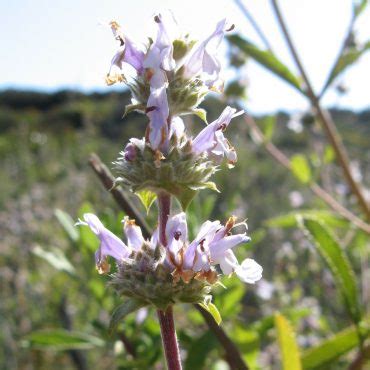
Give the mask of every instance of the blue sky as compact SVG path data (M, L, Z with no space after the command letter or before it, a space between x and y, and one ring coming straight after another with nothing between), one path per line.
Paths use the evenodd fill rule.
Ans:
M112 89L104 86L104 76L109 67L110 60L117 46L109 30L98 23L116 19L131 37L140 41L153 32L152 15L159 10L172 9L181 26L196 37L201 37L211 31L218 20L226 16L231 22L236 24L236 29L256 42L260 43L254 31L248 24L232 0L156 0L137 0L133 1L119 0L18 0L4 1L0 1L0 26L2 58L0 58L0 89L11 87L32 88L53 90L64 87L81 89L85 91ZM351 0L280 0L281 6L298 49L315 87L319 89L337 53L350 18ZM298 110L307 108L307 103L295 91L254 63L250 63L245 73L249 83L249 101L247 105L252 112L274 111L279 109ZM345 74L343 81L350 90L347 96L339 98L333 93L327 93L324 104L362 109L370 106L369 88L370 84L370 53L361 59L360 63ZM258 20L274 47L275 52L294 70L294 67L279 31L267 0L244 0L245 4ZM366 9L358 23L358 37L360 41L370 40L370 10ZM231 74L226 71L226 78Z

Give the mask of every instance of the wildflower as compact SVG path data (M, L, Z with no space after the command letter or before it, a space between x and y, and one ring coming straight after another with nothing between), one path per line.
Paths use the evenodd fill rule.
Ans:
M113 57L111 62L111 66L106 79L107 84L111 85L116 82L124 81L121 72L124 63L130 64L136 70L138 74L142 74L143 70L144 53L138 46L138 45L125 35L124 35L120 26L117 22L113 21L109 23L112 30L115 39L119 41L120 45L117 51Z
M148 100L146 112L150 120L147 131L147 138L150 143L153 150L156 150L162 148L168 138L168 124L169 110L166 91L166 89L164 86L159 88L152 91Z
M170 71L174 69L176 65L176 63L173 57L173 43L175 31L172 31L178 27L171 13L169 13L155 15L154 19L158 26L158 30L156 40L150 47L143 64L147 71L147 76L149 77L151 88L157 88L162 87L167 81L167 79L165 71Z
M119 263L129 256L132 250L129 246L128 246L120 239L117 236L107 229L104 226L98 218L98 217L90 213L85 213L84 216L84 221L79 220L75 225L84 225L89 226L92 231L97 235L100 240L100 246L95 255L96 266L99 273L105 273L109 271L110 267L107 261L107 256L111 256Z
M166 226L165 233L167 242L166 251L162 261L168 272L172 275L175 282L181 279L187 283L193 278L206 280L212 284L217 280L217 273L214 266L219 265L223 273L227 275L234 273L244 282L252 284L262 278L262 267L252 259L247 258L240 264L231 249L240 244L250 241L249 237L244 233L232 235L230 233L235 226L235 217L230 217L226 224L222 225L219 221L206 221L201 227L195 239L189 244L188 239L188 233L185 213L182 212L169 218ZM79 221L78 225L87 225L99 238L101 243L96 255L96 263L99 273L105 273L109 271L109 266L107 262L107 256L113 257L119 266L124 267L128 260L132 259L132 253L139 252L146 246L153 251L164 246L160 245L157 229L150 240L145 241L140 227L136 225L135 221L127 218L123 219L124 230L127 240L127 245L120 239L106 228L96 216L88 213L84 215L84 221Z
M201 131L193 141L192 145L192 149L195 154L199 154L205 152L218 163L221 161L224 156L227 158L229 165L233 166L237 160L237 156L235 151L223 134L223 132L228 126L232 118L234 118L244 113L244 110L236 113L236 109L230 107L226 107L218 119L210 124Z
M231 249L240 244L250 241L246 233L233 235L229 235L231 230L235 225L235 218L231 217L224 227L217 221L206 221L201 227L194 241L189 244L187 242L187 229L185 215L183 212L169 219L166 229L166 234L168 245L167 262L169 266L174 268L173 275L181 277L186 281L191 277L196 276L200 278L210 279L212 283L215 278L216 274L213 266L219 265L223 273L229 275L234 272L242 281L253 284L262 277L262 267L253 260L249 259L244 260L240 266L237 260Z
M188 59L184 64L184 76L187 80L197 76L203 77L207 86L211 87L215 85L216 81L218 81L221 68L221 64L217 57L217 49L223 38L225 33L234 27L228 27L226 23L226 19L223 19L217 24L214 32L203 41L198 44Z

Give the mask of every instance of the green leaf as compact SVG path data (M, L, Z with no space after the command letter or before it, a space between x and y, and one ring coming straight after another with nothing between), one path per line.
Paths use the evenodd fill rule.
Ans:
M323 89L324 92L333 82L333 81L349 67L360 59L360 58L366 51L370 49L370 41L369 41L360 47L355 46L346 48L341 56L337 61L337 62L332 69L330 74Z
M137 310L142 307L146 306L146 303L144 302L133 299L127 299L124 303L118 306L114 311L111 318L109 328L109 332L112 334L116 329L120 321L124 318L129 314Z
M299 350L296 340L294 332L289 322L285 317L278 313L275 316L275 326L277 330L278 336L278 341L280 349L282 360L282 370L301 370L302 367Z
M75 222L68 213L65 212L59 209L55 209L54 214L66 233L70 240L74 243L76 243L79 239L79 234L75 226L74 227Z
M222 318L216 306L211 302L206 302L202 303L199 303L199 305L209 312L219 326L222 321Z
M228 41L236 46L246 54L275 74L287 82L301 92L303 92L299 79L275 56L272 52L260 49L255 45L246 39L238 35L232 35L228 37Z
M151 207L157 196L156 193L153 192L149 190L143 189L145 190L140 190L134 193L139 197L146 210L147 214L149 214L149 211Z
M292 172L298 180L305 184L309 183L311 179L311 170L307 160L305 156L301 154L297 154L291 157L291 168Z
M51 248L50 250L46 250L39 246L37 246L32 249L32 253L48 262L52 266L58 270L66 272L72 275L76 274L75 273L75 269L69 261L61 250L57 248Z
M360 344L357 329L353 326L341 331L330 338L323 341L318 345L303 352L302 357L302 362L304 369L314 369L326 365L326 366L338 359L341 356L345 354L356 347Z
M97 347L101 347L105 345L104 341L97 337L82 333L73 331L69 331L61 329L56 329L54 330L36 331L26 337L23 342L24 346L42 350L50 350L59 351L75 349L89 349Z
M197 116L203 121L206 123L207 123L207 113L205 109L197 108L198 109L193 109L192 112L193 113Z
M348 227L348 222L344 219L339 216L335 213L329 211L323 210L318 210L315 209L311 210L302 210L289 213L269 219L264 223L270 227L280 227L285 228L296 227L298 223L297 218L311 219L315 219L323 222L329 226L345 228Z
M194 190L187 187L181 187L172 189L170 192L176 196L180 203L183 211L186 211L187 208L197 193L197 190Z
M276 123L276 116L267 116L263 118L261 124L262 122L264 137L265 137L267 141L271 141L271 140L273 136L274 130Z
M354 0L353 3L353 8L354 16L357 18L365 9L368 3L368 0L362 0L356 1Z
M217 342L215 337L212 332L206 331L204 334L192 341L190 346L188 350L188 355L185 362L184 366L185 370L200 370L205 369L207 358L207 354L217 347Z
M334 150L332 146L329 145L325 147L324 154L323 163L326 164L333 162L335 158L335 154Z
M311 219L301 219L300 224L306 236L312 240L321 256L328 266L333 275L336 285L340 292L344 300L347 309L354 322L358 323L361 317L361 312L355 276L351 265L346 255L335 238L327 227L321 222Z

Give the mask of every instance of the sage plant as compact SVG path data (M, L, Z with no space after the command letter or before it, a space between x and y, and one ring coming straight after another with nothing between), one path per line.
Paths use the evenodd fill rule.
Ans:
M262 267L252 259L248 258L239 263L232 249L250 240L245 222L238 223L233 215L225 222L207 220L200 227L195 239L189 241L186 218L186 208L199 190L209 188L217 191L216 185L209 180L224 160L231 168L237 161L236 152L225 136L225 131L233 118L244 113L227 106L216 120L206 125L196 137L187 130L181 116L195 114L206 120L206 112L198 107L206 95L211 90L221 91L223 84L220 77L221 66L217 54L217 49L225 34L233 28L222 19L205 39L197 42L181 33L173 16L170 12L153 17L157 27L157 36L146 45L138 45L125 34L117 22L113 21L109 25L118 44L106 81L109 85L121 82L127 84L132 94L132 104L125 107L126 114L134 110L145 114L149 121L143 138L132 138L114 163L118 176L116 185L122 185L136 193L145 192L157 198L158 212L158 224L149 240L145 240L140 229L132 219L123 219L123 230L126 238L125 242L108 230L94 214L86 214L77 224L89 226L100 240L100 246L95 256L97 269L100 274L110 273L109 257L114 260L116 267L110 278L110 284L120 296L125 297L124 302L113 314L112 322L116 322L128 313L144 306L154 305L158 312L168 369L180 369L181 365L172 312L172 306L177 303L201 304L205 308L214 313L211 290L219 282L221 273L228 276L235 274L245 283L253 284L262 277ZM135 70L135 77L127 78L122 70L126 63ZM180 212L173 212L171 204L173 198L177 199L181 208ZM243 232L234 233L236 227Z

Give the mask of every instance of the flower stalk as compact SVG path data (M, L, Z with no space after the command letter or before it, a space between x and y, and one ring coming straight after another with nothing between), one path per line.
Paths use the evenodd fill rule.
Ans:
M161 331L162 342L166 359L167 366L169 370L180 370L182 369L178 343L175 328L172 305L165 310L157 310L158 317ZM159 234L159 240L163 246L167 246L166 228L170 213L171 205L171 196L165 192L158 193Z
M157 313L160 325L163 346L167 364L168 370L182 370L179 348L175 328L172 305L165 311L161 310L157 310Z
M150 233L142 220L131 209L122 220L123 239L111 232L97 216L91 213L85 213L76 225L89 227L101 243L95 254L96 267L99 274L110 274L109 284L123 300L113 313L110 326L113 330L125 316L141 307L156 306L166 361L169 370L182 368L173 315L173 305L177 303L199 304L215 316L219 325L221 319L216 307L212 302L212 289L221 278L221 272L227 276L234 274L245 283L253 284L262 278L262 267L250 257L240 263L233 251L236 246L249 242L248 230L246 222L236 222L236 217L230 216L225 222L206 220L199 228L195 238L189 239L185 211L197 192L206 188L218 190L215 184L209 180L225 159L230 169L237 161L236 151L223 134L232 119L243 113L227 106L217 120L207 125L195 138L185 126L181 116L189 114L197 114L206 122L206 111L197 107L207 92L223 85L220 76L221 65L217 55L217 49L226 32L232 31L225 19L218 22L214 31L202 41L191 40L177 32L177 24L171 14L159 14L153 18L158 27L157 37L148 44L140 46L127 37L117 22L110 23L113 34L119 44L119 48L113 59L107 79L108 84L124 81L130 87L133 98L132 104L126 107L125 113L136 110L145 114L148 119L148 125L143 138L131 138L114 164L120 177L104 184L122 204L123 208L127 208L125 197L116 197L116 187L121 183L140 197L146 207L157 198L158 214L158 226ZM136 69L136 76L129 80L122 74L125 63ZM178 200L178 206L171 209L172 196Z

